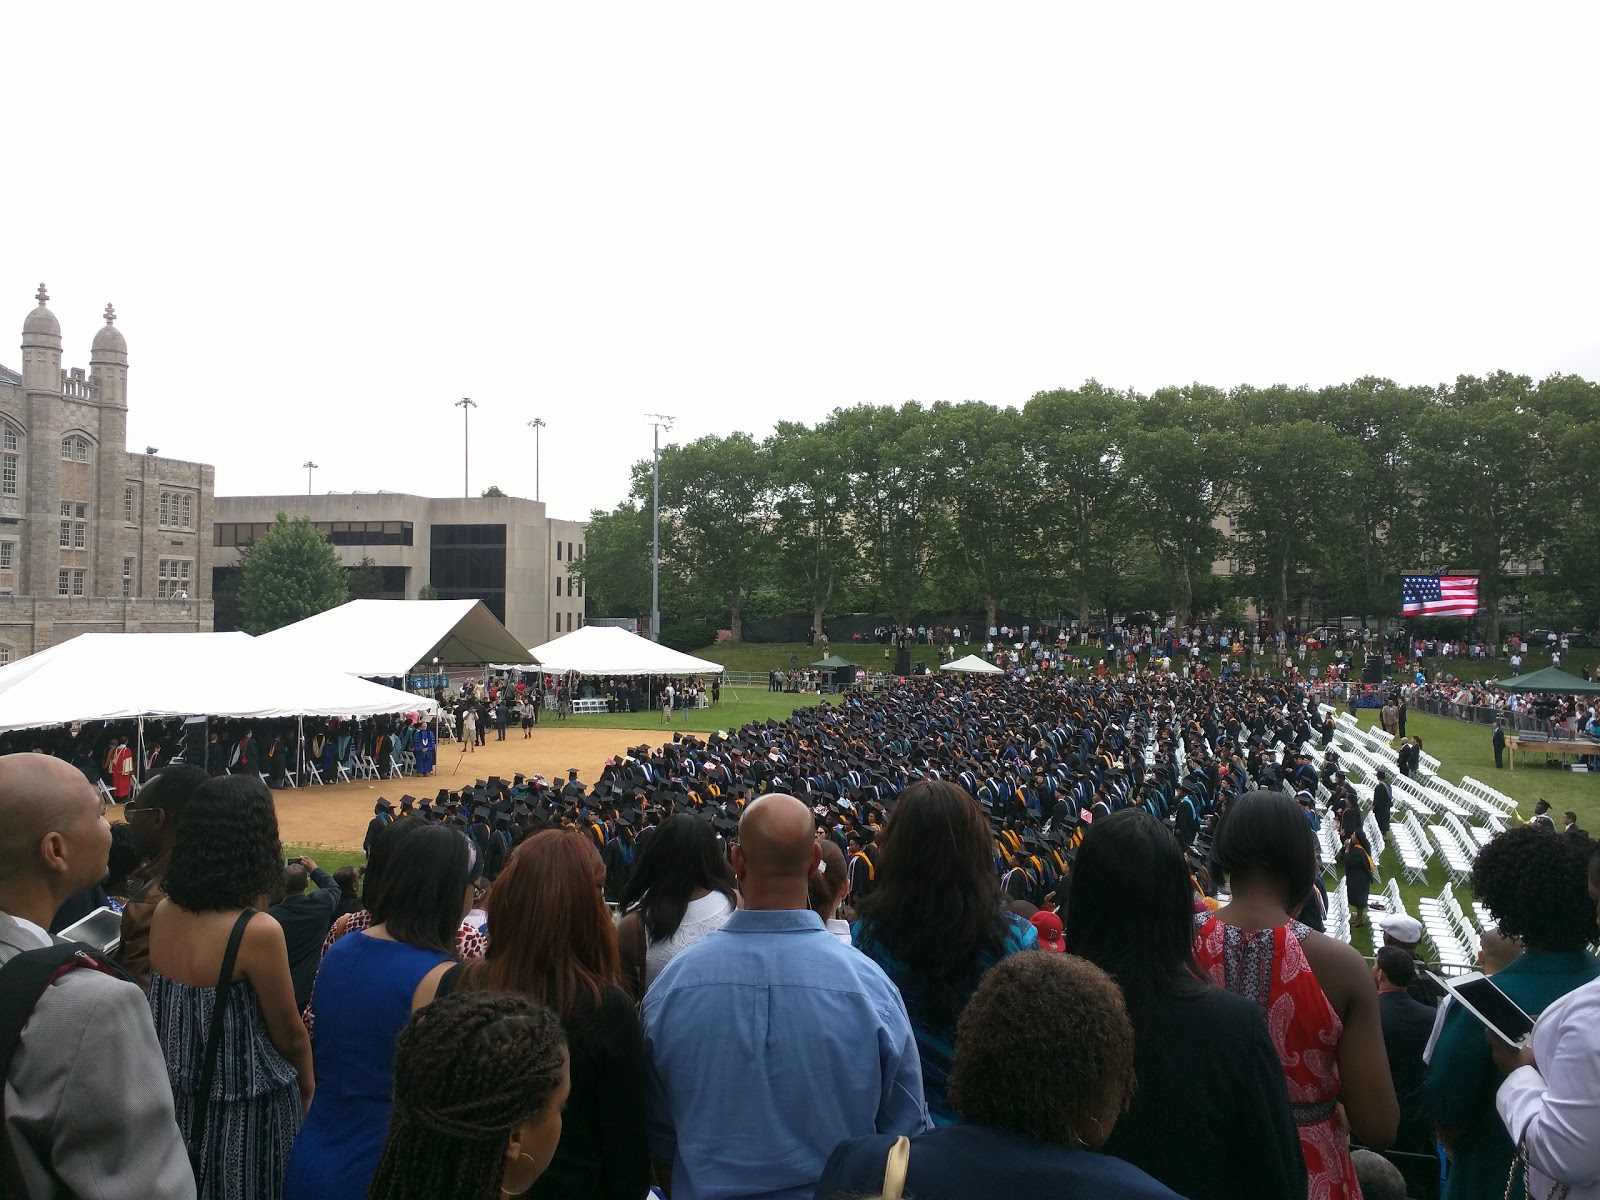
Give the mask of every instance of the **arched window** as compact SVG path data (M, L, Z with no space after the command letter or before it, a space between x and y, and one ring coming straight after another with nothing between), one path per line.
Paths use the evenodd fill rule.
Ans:
M134 524L137 510L137 493L135 487L127 486L124 492L123 505L124 519L126 524Z
M85 463L89 461L89 441L79 434L71 434L63 439L61 445L61 456L63 460Z
M20 492L21 453L20 448L21 431L7 420L0 434L0 476L0 497L6 497L6 508L16 509Z
M11 646L4 643L0 643L0 665L4 665L8 664L12 661L13 651Z

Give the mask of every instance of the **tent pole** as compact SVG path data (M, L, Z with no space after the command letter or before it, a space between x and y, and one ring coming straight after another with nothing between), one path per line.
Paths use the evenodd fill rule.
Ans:
M143 729L143 719L142 715L137 718L137 732L138 760L136 765L135 780L142 785L145 775L145 749Z

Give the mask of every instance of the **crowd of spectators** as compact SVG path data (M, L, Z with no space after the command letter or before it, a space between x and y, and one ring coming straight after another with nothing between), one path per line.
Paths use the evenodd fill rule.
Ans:
M1168 674L919 681L705 739L685 734L617 756L594 787L517 776L376 815L366 873L336 879L307 859L283 860L271 792L257 777L174 766L155 775L125 812L139 868L122 881L121 943L114 955L85 952L41 990L6 1077L7 1145L32 1196L381 1197L641 1197L652 1184L678 1200L755 1196L826 1200L896 1189L922 1200L999 1196L1375 1197L1396 1177L1373 1151L1418 1144L1395 1157L1424 1188L1434 1136L1449 1149L1449 1200L1499 1195L1510 1166L1593 1195L1600 1100L1577 1052L1592 1045L1600 868L1591 840L1531 825L1502 833L1480 853L1471 885L1520 953L1498 972L1513 1000L1562 1022L1519 1057L1496 1053L1464 1010L1447 1011L1425 1064L1401 1058L1385 995L1415 983L1415 939L1369 969L1355 950L1318 932L1318 853L1304 797L1328 785L1341 831L1354 804L1332 761L1319 768L1292 748L1327 734L1304 689L1288 681L1186 679ZM78 770L47 755L0 756L0 958L25 959L76 896L106 883L113 839L102 799Z

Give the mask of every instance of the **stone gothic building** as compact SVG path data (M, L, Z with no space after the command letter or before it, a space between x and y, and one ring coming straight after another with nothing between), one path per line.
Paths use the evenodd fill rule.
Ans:
M127 451L127 347L110 304L92 344L88 368L63 369L61 329L42 283L22 331L20 373L0 364L0 666L84 632L178 632L211 630L214 621L211 597L214 467Z

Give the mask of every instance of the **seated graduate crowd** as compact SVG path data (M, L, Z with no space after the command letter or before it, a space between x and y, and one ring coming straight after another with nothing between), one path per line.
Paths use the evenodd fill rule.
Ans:
M704 740L685 734L610 762L597 786L519 777L376 813L364 877L338 881L307 860L283 863L271 792L256 778L174 766L154 776L126 814L141 868L128 879L117 968L71 970L44 989L8 1067L7 1145L32 1196L643 1197L652 1183L671 1197L1382 1197L1407 1195L1407 1183L1382 1156L1420 1104L1453 1152L1448 1197L1501 1195L1507 1169L1597 1195L1600 1099L1581 1066L1595 1057L1594 958L1600 866L1588 837L1514 828L1484 850L1473 884L1529 961L1517 1002L1557 1017L1521 1056L1497 1055L1462 1011L1445 1018L1433 1059L1444 1075L1398 1084L1380 990L1415 969L1409 952L1371 969L1356 951L1295 919L1316 910L1317 846L1304 811L1287 789L1309 766L1271 748L1298 745L1314 726L1299 689L1258 680L1218 683L1144 680L918 681ZM0 956L43 946L56 911L105 877L112 839L97 796L71 767L40 754L0 757ZM1228 896L1196 884L1200 860Z

